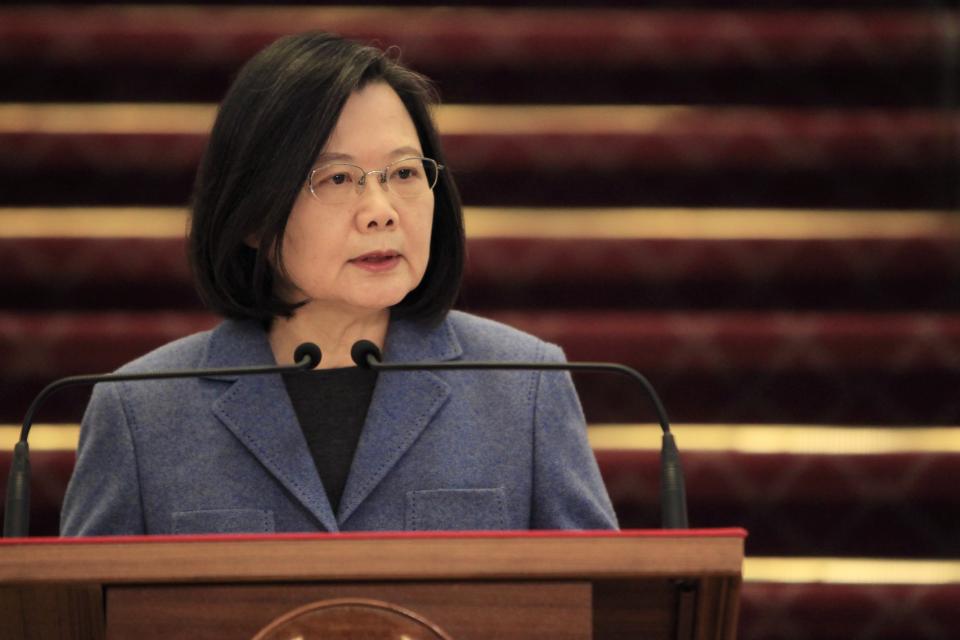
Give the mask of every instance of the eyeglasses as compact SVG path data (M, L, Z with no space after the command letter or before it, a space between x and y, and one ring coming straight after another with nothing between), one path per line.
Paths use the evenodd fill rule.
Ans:
M438 179L439 171L445 167L429 157L409 157L389 164L381 170L368 171L358 166L345 163L332 163L312 169L307 180L307 185L314 198L325 204L336 205L345 204L357 199L364 190L369 175L376 174L376 178L386 191L403 199L413 199L429 193L434 187Z

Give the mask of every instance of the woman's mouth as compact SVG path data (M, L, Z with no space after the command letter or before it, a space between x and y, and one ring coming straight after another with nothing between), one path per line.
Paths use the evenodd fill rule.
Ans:
M400 254L394 251L377 251L364 254L350 260L350 263L365 270L377 272L389 270L396 266L400 259Z

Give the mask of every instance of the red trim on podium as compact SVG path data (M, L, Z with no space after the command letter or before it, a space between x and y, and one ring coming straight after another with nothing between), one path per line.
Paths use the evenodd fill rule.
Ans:
M489 539L544 538L610 538L721 537L747 538L747 530L740 528L724 528L720 529L629 530L615 531L598 530L580 531L563 530L511 531L473 531L455 532L447 531L425 532L382 532L324 533L236 534L129 536L111 536L76 538L50 537L0 539L0 545L87 544L215 542L248 542L286 540L382 540L438 538L443 539L485 538Z

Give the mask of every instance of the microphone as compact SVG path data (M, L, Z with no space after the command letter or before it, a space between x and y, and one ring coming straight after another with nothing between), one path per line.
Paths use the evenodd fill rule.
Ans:
M479 369L599 371L610 372L626 375L640 383L652 403L662 430L660 499L661 503L661 528L666 529L689 529L687 513L685 485L678 448L670 428L665 409L653 386L641 373L630 367L616 363L594 362L543 363L523 362L469 362L384 363L380 349L369 340L360 340L351 347L351 357L358 367L380 371L449 370L475 370Z
M165 371L130 374L98 374L71 376L57 380L47 386L38 394L29 407L25 416L19 440L16 444L8 478L4 516L4 537L27 537L29 529L30 470L28 438L34 415L42 402L53 393L68 386L89 385L105 382L115 382L200 377L226 375L254 375L305 371L313 369L321 362L321 351L316 344L304 342L294 350L294 365L271 365L267 366Z

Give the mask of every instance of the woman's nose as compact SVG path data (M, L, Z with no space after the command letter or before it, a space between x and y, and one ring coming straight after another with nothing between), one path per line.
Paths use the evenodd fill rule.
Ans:
M398 222L398 215L389 197L389 193L376 181L369 181L360 195L356 216L357 224L361 231L374 231L389 230L395 228Z

